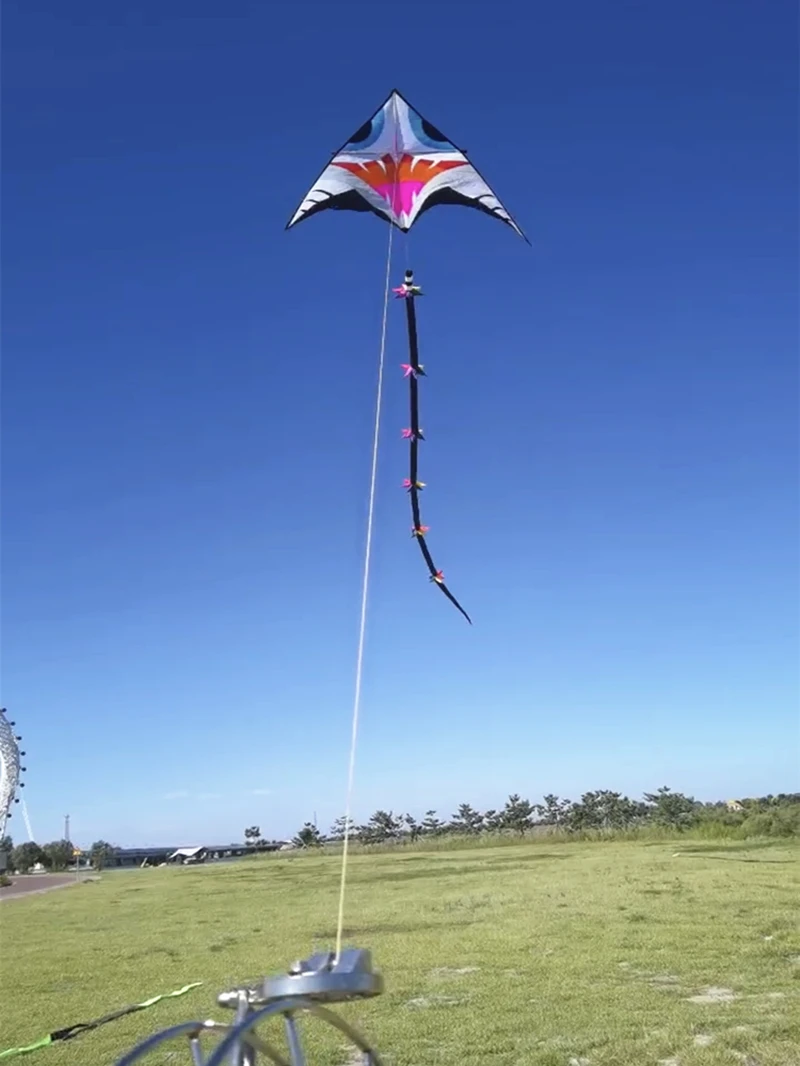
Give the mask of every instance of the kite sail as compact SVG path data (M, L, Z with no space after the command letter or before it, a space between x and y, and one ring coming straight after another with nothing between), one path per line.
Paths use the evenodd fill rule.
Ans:
M324 209L370 211L406 234L422 214L434 206L450 204L472 207L501 220L527 241L524 233L465 154L394 90L380 107L333 156L287 223L287 229ZM415 302L421 291L414 283L413 271L407 270L404 283L392 291L405 301L410 361L402 366L410 388L410 425L401 432L410 445L410 470L404 484L410 495L413 524L412 535L418 542L432 580L470 623L469 615L448 589L441 571L436 568L425 539L428 528L421 523L419 495L425 484L418 480L418 444L425 439L419 425L418 379L426 373L420 363Z
M463 151L459 149L394 90L380 107L333 156L288 222L287 229L324 209L371 211L407 233L423 212L437 205L448 204L468 206L481 210L506 223L526 241L525 235Z

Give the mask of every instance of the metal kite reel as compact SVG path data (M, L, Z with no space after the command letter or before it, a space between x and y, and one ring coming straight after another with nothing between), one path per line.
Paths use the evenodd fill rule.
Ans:
M235 1015L233 1023L221 1023L211 1020L182 1023L155 1034L138 1045L118 1061L117 1066L128 1066L166 1042L181 1037L188 1038L193 1066L254 1066L260 1056L277 1066L308 1066L301 1042L297 1016L303 1014L310 1015L339 1030L359 1053L362 1066L381 1066L381 1060L367 1039L330 1009L329 1005L377 996L383 992L383 978L373 969L370 951L361 949L347 949L337 959L333 953L321 953L293 964L287 973L265 978L259 985L238 987L220 994L216 999L219 1006L234 1010ZM263 1023L278 1017L282 1018L289 1057L255 1031ZM201 1041L204 1034L210 1033L220 1038L212 1051L204 1051Z

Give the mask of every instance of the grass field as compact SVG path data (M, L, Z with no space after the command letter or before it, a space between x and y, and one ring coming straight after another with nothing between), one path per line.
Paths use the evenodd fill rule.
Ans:
M342 1008L373 1038L389 1066L731 1066L800 1066L800 866L796 846L763 841L558 844L543 841L508 847L355 856L348 898L348 941L371 949L388 987L378 1000ZM212 999L224 987L284 968L292 959L333 942L339 869L335 856L300 855L261 858L227 865L111 873L96 882L3 904L0 910L0 1048L30 1042L44 1033L198 979L206 982L200 990L17 1061L28 1066L104 1066L147 1034L174 1022L220 1014ZM307 1031L311 1063L347 1064L341 1041L310 1024ZM189 1058L182 1048L178 1056L162 1050L152 1060L176 1066Z

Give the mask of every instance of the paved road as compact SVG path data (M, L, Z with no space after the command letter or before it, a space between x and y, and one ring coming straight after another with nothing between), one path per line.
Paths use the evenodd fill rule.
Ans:
M0 888L0 901L16 898L26 895L46 892L77 883L74 874L31 874L33 875L17 876L12 878L12 886L5 888Z

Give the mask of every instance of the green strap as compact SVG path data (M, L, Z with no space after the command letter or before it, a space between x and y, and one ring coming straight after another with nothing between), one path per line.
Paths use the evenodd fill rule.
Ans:
M164 1000L181 996L202 985L202 982L193 982L171 992L157 995L141 1002L114 1012L93 1022L81 1023L55 1031L29 1045L11 1048L0 1052L0 1060L8 1059L38 1050L44 1047L52 1045L54 1041L68 1039L87 1029L91 1029L123 1016L152 1006Z
M175 998L183 995L196 988L201 986L203 982L194 982L184 986L177 990L168 993L157 995L136 1005L140 1009L148 1008L162 1000L170 998Z
M50 1035L45 1036L36 1042L26 1046L11 1048L0 1052L0 1060L10 1058L32 1052L44 1047L49 1046L52 1042Z

